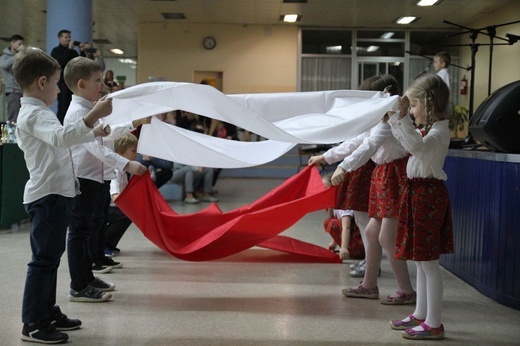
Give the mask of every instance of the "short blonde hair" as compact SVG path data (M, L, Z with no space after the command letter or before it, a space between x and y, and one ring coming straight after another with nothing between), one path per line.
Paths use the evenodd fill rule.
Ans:
M78 81L81 79L85 80L89 79L93 72L102 72L102 68L99 63L90 59L83 57L76 57L67 63L64 70L64 80L66 84L70 89L74 91L76 89Z
M114 151L118 154L122 154L126 152L128 148L135 146L137 146L138 140L136 136L131 133L122 136L118 138L114 141Z
M17 82L22 90L27 90L35 80L43 76L47 77L49 80L57 71L61 71L61 66L54 58L48 55L39 48L30 47L25 49L20 53L16 54L13 67L14 75Z

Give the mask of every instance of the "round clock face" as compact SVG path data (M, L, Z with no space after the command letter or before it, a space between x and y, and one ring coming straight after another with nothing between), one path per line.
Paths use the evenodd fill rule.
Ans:
M215 38L211 36L208 36L204 38L203 43L204 48L208 49L212 49L215 48L216 44L216 42Z

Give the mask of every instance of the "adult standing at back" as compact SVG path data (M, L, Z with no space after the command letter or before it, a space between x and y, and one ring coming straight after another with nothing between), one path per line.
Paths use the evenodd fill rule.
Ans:
M71 31L63 29L58 32L59 45L51 50L51 56L57 60L61 67L61 71L60 79L58 84L60 91L57 98L58 104L57 115L60 123L62 123L72 98L72 93L65 83L63 76L63 72L67 63L71 60L79 55L77 51L72 48L74 43L71 39Z
M0 55L0 67L3 78L3 82L5 86L5 91L6 97L8 121L16 123L19 110L21 106L20 100L22 96L21 89L14 76L13 69L14 58L18 52L22 51L24 47L24 38L19 35L13 35L10 40L10 46L5 48L1 57Z

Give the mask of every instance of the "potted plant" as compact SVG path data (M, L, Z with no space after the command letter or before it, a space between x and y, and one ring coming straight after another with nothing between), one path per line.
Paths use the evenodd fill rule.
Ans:
M451 109L453 109L452 116L450 122L449 127L452 132L452 138L461 138L465 137L464 131L466 127L469 120L469 110L461 105L456 105Z

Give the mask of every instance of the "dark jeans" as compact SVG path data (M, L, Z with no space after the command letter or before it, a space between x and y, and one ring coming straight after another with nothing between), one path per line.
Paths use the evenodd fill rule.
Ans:
M111 199L110 194L110 181L108 180L103 184L98 195L98 198L95 202L95 208L92 217L92 227L89 239L89 243L88 254L92 261L99 263L105 256L104 252L105 244L105 236Z
M87 179L79 178L81 194L76 196L73 201L67 244L67 249L70 277L71 275L71 289L78 291L82 290L95 279L92 273L92 265L93 261L89 255L89 237L94 228L92 220L94 210L100 194L102 193L103 184Z
M32 258L28 267L23 298L22 323L36 323L51 312L56 302L57 276L60 259L65 250L67 229L70 219L71 208L73 199L58 195L50 195L25 205L25 209L32 220L30 232L30 241L32 253Z
M58 84L60 91L60 92L57 97L58 104L57 105L57 116L61 124L63 124L63 121L67 111L72 99L72 92L67 86L64 81L63 83L61 80Z
M106 226L105 239L106 245L111 249L117 248L118 243L132 222L117 206L109 206L109 217L107 227Z

